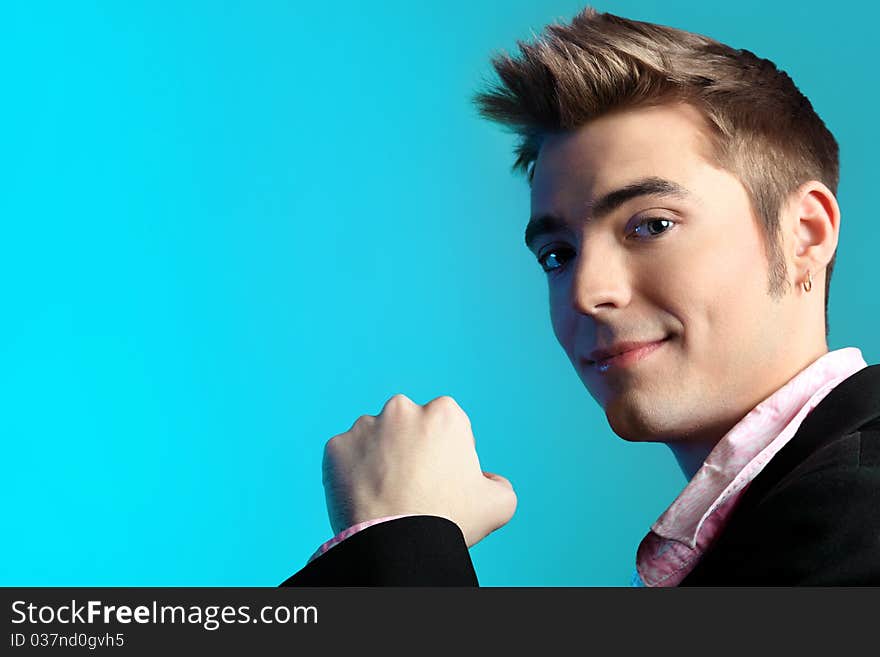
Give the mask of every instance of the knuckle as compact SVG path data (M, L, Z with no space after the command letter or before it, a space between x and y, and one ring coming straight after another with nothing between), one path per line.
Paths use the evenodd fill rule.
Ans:
M449 406L458 407L457 403L452 396L446 395L442 395L435 398L434 402L445 406Z
M434 399L426 406L426 410L430 410L435 412L457 420L464 423L464 425L470 427L470 419L460 405L456 402L454 398L448 395L444 395Z
M334 435L325 442L324 449L325 454L329 452L334 453L338 453L344 449L356 435L355 429L362 419L358 418L352 428L346 431Z
M414 402L405 395L401 393L398 393L391 396L386 402L382 411L389 409L398 410L411 406Z
M347 431L339 435L351 435L356 434L370 426L376 418L373 416L366 414L358 416Z
M434 409L455 413L458 412L462 412L462 410L457 402L449 395L443 395L432 400L428 405Z
M332 437L327 440L324 446L324 452L325 456L332 455L336 453L340 446L341 434Z

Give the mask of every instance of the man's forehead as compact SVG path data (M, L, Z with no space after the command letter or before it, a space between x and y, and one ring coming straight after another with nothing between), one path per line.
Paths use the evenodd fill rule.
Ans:
M544 195L561 186L574 185L582 193L595 194L629 180L651 176L671 177L687 163L708 163L706 156L710 153L706 120L696 108L683 102L615 111L572 130L549 133L542 140L534 166L532 185L533 194Z
M610 124L601 132L572 131L566 134L555 134L542 143L534 167L534 173L531 183L531 204L533 213L564 207L577 207L581 212L588 211L599 197L638 181L650 179L667 180L685 187L700 168L715 166L708 159L706 150L707 142L689 130L699 130L684 125L672 126L667 123L654 133L644 130L644 125L633 131L615 131L615 124Z

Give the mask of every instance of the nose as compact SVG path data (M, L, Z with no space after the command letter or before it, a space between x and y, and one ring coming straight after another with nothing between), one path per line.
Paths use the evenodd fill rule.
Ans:
M582 248L575 258L570 290L570 304L579 313L592 316L596 316L609 310L622 308L629 304L632 295L629 273L622 257L614 254L610 248Z

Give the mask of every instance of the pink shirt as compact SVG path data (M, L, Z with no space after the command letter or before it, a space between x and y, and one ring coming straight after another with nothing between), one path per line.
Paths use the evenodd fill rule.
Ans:
M777 452L793 437L806 415L839 383L867 365L858 348L850 347L827 352L752 410L719 441L702 466L674 501L652 526L638 548L636 559L637 568L632 580L633 586L675 586L691 571L705 551L722 530L726 519L747 486ZM309 558L310 562L353 534L375 524L413 514L403 514L369 520L349 527L321 545Z
M748 413L718 442L701 467L679 495L653 525L638 547L636 558L636 571L631 582L635 586L677 586L693 568L724 527L727 518L745 489L776 453L794 436L807 414L840 382L867 366L858 348L849 347L828 352L820 357Z

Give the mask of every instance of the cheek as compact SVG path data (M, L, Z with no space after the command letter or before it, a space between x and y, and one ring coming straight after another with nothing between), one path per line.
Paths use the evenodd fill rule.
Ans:
M737 353L747 346L751 334L758 330L767 283L767 267L759 237L743 230L735 231L722 231L724 239L719 239L717 235L703 236L698 249L696 243L680 261L687 265L667 268L669 272L675 272L673 285L682 293L675 303L684 315L685 331L691 344L699 351L705 350L707 359L720 366L723 360L718 358L718 353Z
M570 357L573 352L575 344L577 318L574 309L565 301L564 294L551 291L549 304L551 324L557 340L564 350Z

